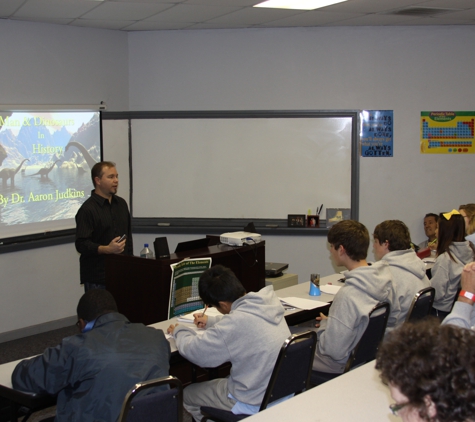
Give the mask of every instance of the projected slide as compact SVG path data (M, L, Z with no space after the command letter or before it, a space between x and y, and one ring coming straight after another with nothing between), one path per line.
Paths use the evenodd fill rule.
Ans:
M16 236L70 228L74 228L74 217L81 204L88 198L93 187L90 176L90 171L93 165L100 160L101 153L99 112L94 111L84 112L22 112L0 111L0 239Z

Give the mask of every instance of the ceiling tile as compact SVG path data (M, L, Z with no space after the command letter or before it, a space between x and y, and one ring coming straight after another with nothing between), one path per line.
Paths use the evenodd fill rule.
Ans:
M144 19L174 6L171 4L154 4L146 3L104 2L90 12L85 14L83 17L87 19L121 20L132 20L132 21Z
M162 12L155 15L148 19L152 21L188 22L193 23L205 21L231 13L242 9L235 7L205 6L190 5L184 4L178 4Z
M39 18L43 19L52 18L69 18L71 19L76 18L93 9L99 6L101 4L96 1L58 0L29 0L15 13L15 18Z

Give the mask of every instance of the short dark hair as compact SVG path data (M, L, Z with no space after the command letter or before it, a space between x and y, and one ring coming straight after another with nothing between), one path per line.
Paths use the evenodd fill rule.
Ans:
M438 320L434 318L429 318L414 324L407 323L388 334L378 352L376 362L376 368L381 371L382 380L395 386L407 397L411 406L418 409L420 417L426 420L430 420L424 399L428 395L435 405L437 413L436 420L440 422L459 422L472 420L475 413L475 332L471 330L449 325L440 325Z
M343 220L332 226L328 233L327 240L337 250L342 244L349 258L355 261L366 259L370 241L368 230L362 223L354 220Z
M97 177L100 179L104 173L104 168L109 168L116 167L115 163L111 161L103 161L97 163L92 167L91 172L91 176L94 187L96 186L95 178Z
M459 214L453 214L448 220L444 217L443 213L440 213L438 223L438 230L437 253L438 256L444 254L442 253L447 252L451 259L455 262L456 261L449 249L450 244L453 242L459 242L465 240L465 222L463 217Z
M215 307L219 307L219 301L231 302L231 303L246 294L246 292L242 284L235 275L232 270L221 265L216 265L205 271L203 273L200 278L198 286L200 296L204 303Z
M116 302L111 293L103 289L95 289L89 290L80 298L77 308L77 317L86 321L92 321L101 315L113 312L118 312L117 306Z
M379 224L375 227L373 237L378 240L380 244L387 241L389 243L388 247L389 251L405 250L411 248L411 242L410 233L408 228L405 223L399 220L386 220Z
M437 214L433 213L427 213L424 218L424 219L428 217L434 217L436 222L438 222L439 216Z

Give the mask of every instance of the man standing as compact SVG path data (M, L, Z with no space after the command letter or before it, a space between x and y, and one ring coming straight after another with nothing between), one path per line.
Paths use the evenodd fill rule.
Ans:
M392 277L392 284L396 299L394 308L399 311L395 327L401 325L405 320L415 294L422 289L430 286L429 280L426 274L425 265L411 247L411 243L409 230L403 222L398 220L386 220L375 227L373 236L374 240L373 248L376 260L383 260L388 263Z
M394 300L391 284L391 275L388 264L382 261L369 266L366 260L369 243L369 233L364 225L354 220L343 220L332 227L327 235L332 259L336 266L345 266L348 271L344 272L345 283L335 296L327 318L322 314L316 319L319 321L317 333L318 339L311 380L315 386L335 377L343 372L350 354L361 338L369 323L369 312L380 302L388 302L392 308ZM396 319L391 312L388 324Z
M216 317L195 314L195 324L201 328L205 328L203 335L198 335L194 329L180 325L172 325L167 331L174 336L178 350L183 357L202 367L215 367L227 362L233 364L230 377L189 385L184 391L184 406L197 422L202 419L200 406L209 406L230 411L236 414L253 414L258 412L278 355L283 343L291 334L284 318L284 309L274 292L272 286L265 287L258 292L247 293L241 283L230 269L218 265L207 270L201 275L198 287L200 297L206 305L215 307L223 316Z
M71 421L84 422L93 421L108 422L117 420L126 394L136 383L168 375L169 368L170 346L162 331L139 324L132 324L122 315L117 312L117 306L113 297L107 290L95 289L87 292L80 299L77 308L78 324L81 334L65 338L57 347L46 349L43 355L24 360L18 364L12 374L12 384L14 389L32 393L57 395L56 421Z
M86 200L76 214L76 239L75 246L80 255L80 280L86 291L90 289L105 288L105 254L120 254L133 255L133 247L130 215L126 201L116 195L118 188L118 174L114 162L103 161L95 164L91 171L92 180L95 188L91 193L90 198Z
M424 249L428 247L432 250L437 250L437 236L436 232L438 225L438 215L433 213L427 213L424 219L424 232L428 239L422 242L417 246L421 249Z

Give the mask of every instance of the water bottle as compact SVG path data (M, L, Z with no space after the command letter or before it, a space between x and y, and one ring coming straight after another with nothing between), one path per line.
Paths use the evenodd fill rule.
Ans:
M153 254L150 250L149 248L149 244L145 243L147 244L144 244L144 248L141 250L140 255L141 258L146 258L148 259L153 258Z

